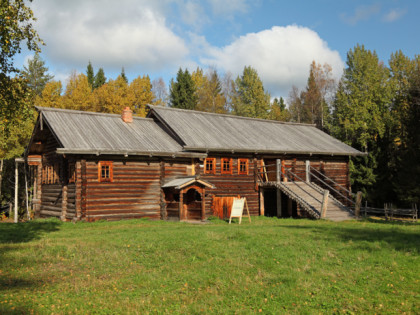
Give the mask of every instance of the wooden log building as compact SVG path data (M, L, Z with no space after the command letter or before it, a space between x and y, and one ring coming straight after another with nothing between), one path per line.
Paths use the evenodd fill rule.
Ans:
M63 220L84 220L89 221L147 217L166 220L203 220L212 215L227 217L231 200L236 196L246 197L251 215L264 215L284 217L293 216L317 217L302 200L302 196L278 183L308 177L308 166L350 190L349 171L349 156L363 154L323 132L312 125L289 123L185 110L150 105L150 110L147 118L134 117L128 107L120 115L37 107L39 116L29 144L25 152L25 158L30 167L34 185L33 209L36 217L57 217ZM277 186L268 183L277 182Z

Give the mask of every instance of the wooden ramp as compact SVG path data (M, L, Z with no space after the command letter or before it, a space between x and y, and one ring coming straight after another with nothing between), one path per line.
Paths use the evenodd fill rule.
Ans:
M302 208L308 212L311 217L318 219L321 217L321 209L324 190L320 187L314 184L301 181L295 181L291 182L268 182L260 184L263 187L275 187L280 190L290 198L299 204ZM326 219L334 221L342 221L352 219L354 218L354 216L349 208L330 195L328 199L328 203L326 215Z

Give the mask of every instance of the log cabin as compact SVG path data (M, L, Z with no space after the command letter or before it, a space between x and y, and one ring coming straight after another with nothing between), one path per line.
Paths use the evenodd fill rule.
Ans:
M165 220L204 220L211 216L228 217L232 200L236 197L246 197L250 213L255 216L299 217L320 218L323 205L327 211L327 218L338 220L351 219L352 213L350 208L353 198L350 190L349 157L364 154L310 125L257 119L156 106L150 106L147 118L135 117L129 108L125 108L121 115L37 107L39 114L33 133L25 153L34 187L32 205L35 217L57 217L64 221L75 220L96 221L146 217ZM325 203L325 191L330 192L329 202Z

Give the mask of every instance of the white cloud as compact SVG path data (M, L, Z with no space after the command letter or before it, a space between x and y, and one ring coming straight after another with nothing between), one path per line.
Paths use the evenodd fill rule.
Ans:
M372 4L374 5L367 6L363 5L356 8L354 14L350 16L346 14L342 14L341 17L343 21L351 25L355 25L360 21L367 20L372 16L380 12L381 6L378 4Z
M293 84L302 89L306 86L310 65L313 60L322 64L327 63L332 66L334 75L337 79L341 76L344 65L338 52L330 49L325 41L321 39L317 33L307 28L294 25L283 27L278 26L256 33L252 33L242 36L226 47L221 48L213 47L208 49L208 56L200 61L209 66L215 66L219 69L230 71L236 76L242 73L244 66L251 66L257 70L267 90L274 96L287 96Z
M393 22L399 19L407 13L407 10L403 9L393 9L383 16L383 21L386 22Z
M43 49L49 60L55 63L62 63L64 67L70 65L74 67L86 66L89 60L98 67L117 69L123 66L127 69L135 68L144 71L157 71L174 64L180 63L188 56L189 52L184 40L173 32L170 27L166 25L165 12L165 6L169 1L126 0L114 1L110 0L102 1L95 1L75 0L69 1L41 0L34 3L33 7L38 20L36 28L48 46Z

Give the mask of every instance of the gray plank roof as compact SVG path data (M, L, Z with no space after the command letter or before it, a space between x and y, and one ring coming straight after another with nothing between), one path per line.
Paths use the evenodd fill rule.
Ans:
M201 151L214 151L218 152L229 151L244 152L277 153L314 154L359 155L363 153L347 145L318 129L314 125L287 123L267 120L248 118L230 115L225 115L155 106L150 106L151 110L149 117L156 117L170 128L184 142L184 150Z
M176 189L181 189L192 184L198 183L206 187L211 188L215 188L215 186L207 181L199 179L194 176L191 176L187 177L183 177L174 179L162 185L162 188L169 188L173 187Z
M153 119L134 117L133 123L126 123L122 121L121 115L96 113L70 110L36 107L43 115L43 121L47 123L63 147L57 150L57 152L64 153L81 153L98 152L102 154L134 154L161 153L181 155L188 155L182 152L182 146L178 143L160 127Z

